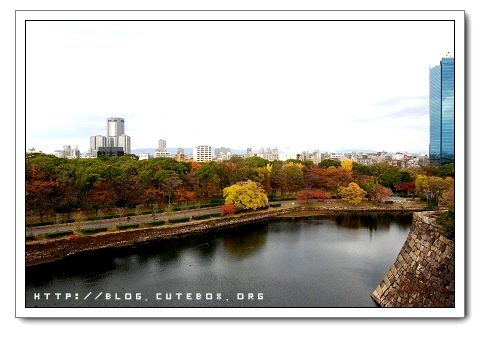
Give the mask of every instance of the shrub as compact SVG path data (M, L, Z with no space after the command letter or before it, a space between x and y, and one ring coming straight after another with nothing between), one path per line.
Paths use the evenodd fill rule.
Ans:
M35 237L34 235L28 235L30 236L26 236L26 241L32 241L36 238Z
M222 213L214 213L209 215L211 216L209 217L219 217L223 215Z
M147 224L151 226L157 226L164 225L166 222L163 220L159 220L155 221L149 222Z
M223 206L222 209L225 215L226 214L234 214L236 213L236 209L235 205L231 204L227 204Z
M270 203L270 207L274 208L281 207L281 203Z
M103 220L108 219L112 219L118 216L112 215L107 215L105 216L94 216L86 218L86 221Z
M169 222L170 223L176 223L187 222L191 219L187 218L178 218L174 219L170 219Z
M30 226L34 227L47 225L51 225L55 223L52 221L43 221L41 222L34 223Z
M393 201L385 201L385 204L393 204Z
M90 228L82 229L81 232L86 235L91 234L93 234L101 232L106 232L108 229L105 227L101 227L103 228Z
M211 215L209 214L205 214L207 215L202 215L192 216L193 221L194 220L198 220L207 219L211 217Z
M131 224L120 224L116 226L117 230L124 230L136 228L139 228L139 224L137 223L133 223Z
M67 230L65 231L60 231L46 234L46 238L55 238L67 236L73 234L73 231L71 230Z

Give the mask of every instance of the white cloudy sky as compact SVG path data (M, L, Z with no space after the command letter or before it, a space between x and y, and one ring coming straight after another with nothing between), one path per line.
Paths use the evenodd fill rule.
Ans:
M126 118L126 134L132 138L132 149L157 147L158 139L165 139L168 147L191 147L202 144L240 149L276 146L282 151L360 149L396 151L428 151L429 134L428 105L428 85L429 67L439 63L441 57L454 50L454 35L453 22L425 21L331 22L74 22L29 21L27 25L26 60L26 147L49 153L67 144L88 150L90 135L106 134L106 118L113 116Z

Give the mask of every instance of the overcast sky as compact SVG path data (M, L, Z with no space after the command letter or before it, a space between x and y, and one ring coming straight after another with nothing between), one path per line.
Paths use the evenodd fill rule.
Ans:
M132 149L157 147L159 138L167 141L167 147L192 147L203 144L234 149L277 147L282 151L361 149L395 151L428 152L429 136L428 102L429 68L438 64L443 56L454 51L454 22L427 21L337 22L71 22L29 21L27 25L26 110L26 147L49 153L66 145L77 146L83 153L89 149L89 136L106 134L106 119L112 116L125 118L126 134L130 136Z

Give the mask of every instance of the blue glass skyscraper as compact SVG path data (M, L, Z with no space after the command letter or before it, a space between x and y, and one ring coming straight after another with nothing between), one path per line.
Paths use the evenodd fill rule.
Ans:
M441 165L450 162L454 160L454 57L443 57L439 65L430 69L430 94L429 98L430 122L430 143L429 156L431 162Z

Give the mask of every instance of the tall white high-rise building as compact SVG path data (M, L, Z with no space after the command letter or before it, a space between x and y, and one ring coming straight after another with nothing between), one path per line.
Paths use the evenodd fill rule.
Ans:
M130 154L131 152L131 148L130 137L126 135L121 135L117 137L118 147L122 147L124 150L125 154Z
M106 147L107 145L107 139L105 136L101 135L97 135L95 136L91 136L90 139L90 154L94 156L96 156L97 152L99 147Z
M167 151L166 148L166 141L162 139L161 138L158 142L158 147L157 151L161 152L165 152Z
M194 147L193 150L193 161L200 162L207 162L212 161L212 147L211 147L207 145L199 145L201 146Z
M125 154L131 154L131 144L130 137L125 134L125 119L117 117L111 117L107 119L107 126L106 147L122 147Z
M115 137L126 134L125 133L125 120L122 118L115 117L111 117L107 119L107 137Z

